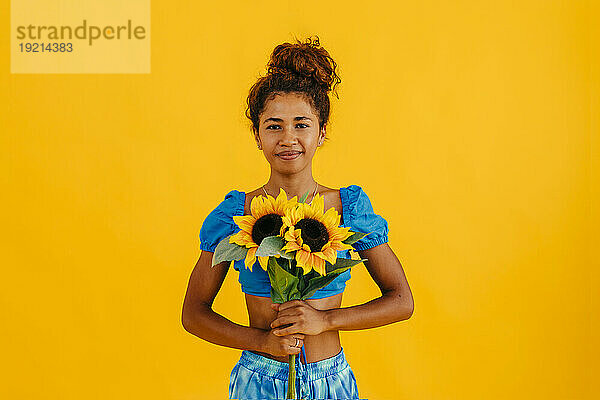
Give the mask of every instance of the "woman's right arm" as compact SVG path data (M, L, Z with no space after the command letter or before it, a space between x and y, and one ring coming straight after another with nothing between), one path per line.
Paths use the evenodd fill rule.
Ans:
M226 261L211 267L213 253L208 251L202 251L198 261L191 274L182 310L182 324L185 330L198 337L212 343L232 348L264 352L277 355L296 354L301 350L289 349L288 343L296 342L290 335L283 340L273 334L271 330L266 330L240 325L233 322L212 310L212 305L217 294L220 289L228 271L230 262ZM300 334L295 334L296 337L304 337Z

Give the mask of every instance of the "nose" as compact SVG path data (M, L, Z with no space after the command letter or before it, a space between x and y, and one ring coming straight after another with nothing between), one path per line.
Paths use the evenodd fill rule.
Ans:
M286 128L288 127L284 128L283 129L282 136L280 142L281 140L281 145L291 145L295 143L297 143L297 139L296 134L292 128Z

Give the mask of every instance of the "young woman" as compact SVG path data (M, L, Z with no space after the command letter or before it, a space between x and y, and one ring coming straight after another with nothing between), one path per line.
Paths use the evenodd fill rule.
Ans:
M324 399L358 399L359 395L354 374L346 360L339 336L339 330L368 329L408 319L413 311L412 295L401 265L388 243L388 226L386 220L374 212L368 197L360 186L352 185L335 189L318 184L313 177L312 160L318 147L324 144L330 109L328 93L340 82L335 63L326 50L319 45L318 38L314 41L281 44L274 49L268 67L268 74L257 81L250 90L246 115L251 121L256 143L270 165L271 173L266 184L250 192L232 190L206 218L200 231L201 255L191 275L183 307L182 322L187 331L211 343L243 350L239 360L230 373L229 396L236 399L281 399L286 397L289 354L297 354L297 398ZM332 207L341 215L342 225L355 232L372 232L352 245L361 257L368 260L365 265L383 295L364 304L342 308L341 303L345 283L350 277L349 269L306 301L296 300L277 305L271 302L269 277L257 260L250 271L241 260L234 262L245 298L249 315L249 327L241 326L214 312L211 307L228 271L229 261L211 267L212 256L219 241L240 230L233 220L234 216L250 215L250 203L258 195L277 197L281 187L290 198L309 192L307 202L311 203L317 194L323 197L325 211ZM350 250L337 252L340 257L351 258Z

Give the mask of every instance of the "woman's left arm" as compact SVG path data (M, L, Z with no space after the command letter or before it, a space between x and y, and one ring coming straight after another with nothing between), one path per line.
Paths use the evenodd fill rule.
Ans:
M304 301L296 300L273 306L278 312L278 318L274 320L270 327L274 328L292 322L293 324L285 328L273 330L275 335L284 335L294 333L303 333L311 335L315 335L327 330L357 330L377 327L408 319L412 315L414 308L413 297L401 264L388 242L369 249L358 251L361 258L369 260L364 262L369 273L382 292L382 296L365 303L349 307L337 308L326 310L317 310Z

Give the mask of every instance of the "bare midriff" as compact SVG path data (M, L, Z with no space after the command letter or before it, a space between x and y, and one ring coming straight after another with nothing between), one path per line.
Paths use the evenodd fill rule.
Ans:
M338 331L326 331L316 335L305 335L304 340L304 349L306 357L306 362L310 363L323 360L337 355L341 349L341 345ZM272 300L268 297L263 297L245 294L246 303L249 315L249 325L252 327L265 330L270 330L270 323L276 319L277 312L271 308ZM329 297L318 299L311 299L305 300L309 305L319 310L325 310L340 307L343 293L340 293ZM270 354L256 351L252 352L278 361L287 363L289 360L288 356L274 356ZM304 362L299 352L299 361Z

